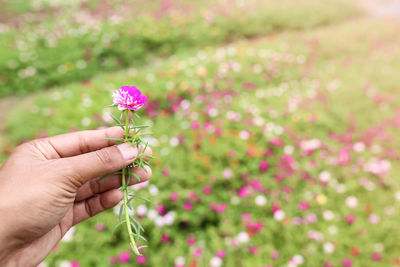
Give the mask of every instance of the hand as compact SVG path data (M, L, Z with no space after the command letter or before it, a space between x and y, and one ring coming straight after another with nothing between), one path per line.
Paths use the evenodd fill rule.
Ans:
M71 227L105 210L113 207L123 199L123 193L116 189L121 186L121 175L110 176L98 182L99 178L104 175L119 171L134 161L138 154L138 150L127 143L116 145L104 138L122 138L124 134L122 129L115 127L102 130L86 131L66 134L32 141L19 146L0 169L0 266L35 266L42 261ZM143 182L151 177L151 169L147 167L147 172L137 168L132 170ZM147 149L144 154L151 155L151 150ZM138 183L132 179L131 184Z

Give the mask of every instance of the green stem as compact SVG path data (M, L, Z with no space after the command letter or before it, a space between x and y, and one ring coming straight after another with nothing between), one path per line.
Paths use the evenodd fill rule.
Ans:
M122 172L122 186L124 195L123 199L124 203L124 210L125 220L129 236L132 249L136 255L141 255L141 254L137 248L137 247L132 230L131 221L129 214L128 203L128 190L127 179L127 175L129 175L129 167L125 167ZM130 128L129 127L129 111L127 108L125 111L125 141L128 141Z

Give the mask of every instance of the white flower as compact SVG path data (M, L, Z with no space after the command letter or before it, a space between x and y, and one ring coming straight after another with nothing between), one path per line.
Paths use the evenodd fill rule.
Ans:
M150 195L154 196L158 195L159 191L157 187L158 186L152 185L149 186L149 191Z
M325 253L330 254L334 252L335 248L334 244L330 242L328 242L324 244L323 247Z
M330 221L334 219L334 213L332 211L328 210L327 210L323 212L323 217L326 221Z
M331 174L329 172L325 171L324 171L320 173L319 177L320 181L325 183L329 182L330 178L331 178Z
M210 266L213 267L220 267L222 265L222 261L221 259L217 257L213 257L210 261Z
M304 257L301 255L296 255L293 257L293 261L297 264L300 265L304 263Z
M175 260L175 264L178 265L184 265L185 263L185 258L181 256L177 257Z
M240 232L237 237L237 240L241 243L247 243L249 240L249 234L248 236L247 232Z
M155 220L157 218L158 214L156 210L152 209L150 210L149 210L147 214L148 218L153 219L151 220Z
M280 210L279 210L275 212L274 215L274 219L278 221L282 221L285 217L285 215L284 211Z
M350 196L346 198L346 205L350 208L356 208L358 205L358 200L357 198L353 196Z
M361 142L358 142L353 145L353 150L356 152L361 152L365 150L365 144Z
M146 214L148 210L147 206L143 204L139 205L136 209L137 213L138 216L142 216L146 215Z
M328 231L331 235L335 235L337 233L338 229L336 226L333 225L328 227Z
M255 199L255 201L256 205L260 206L264 206L266 205L267 201L266 197L262 195L258 195Z

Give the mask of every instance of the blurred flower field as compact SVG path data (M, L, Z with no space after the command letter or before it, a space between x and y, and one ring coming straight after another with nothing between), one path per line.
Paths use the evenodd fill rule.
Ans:
M154 137L147 139L158 159L154 162L153 177L149 183L131 188L152 199L152 204L136 201L135 216L141 219L150 248L144 249L144 256L135 257L129 252L125 233L117 230L113 236L111 231L118 221L118 210L106 212L73 229L43 264L49 266L167 266L183 267L258 266L264 267L293 266L400 266L399 222L400 194L399 168L400 86L400 30L398 25L358 18L311 29L281 32L254 38L236 40L222 44L223 40L212 40L175 52L171 50L162 57L155 57L145 65L131 65L117 72L95 66L89 80L75 81L47 90L39 90L44 83L32 87L35 92L22 97L8 97L14 103L4 112L1 150L3 161L16 144L25 140L72 131L111 126L110 109L104 107L110 104L112 91L128 83L137 85L150 100L143 110L142 122L150 124ZM334 11L334 4L323 9ZM280 30L294 28L281 25ZM8 89L0 93L10 94Z

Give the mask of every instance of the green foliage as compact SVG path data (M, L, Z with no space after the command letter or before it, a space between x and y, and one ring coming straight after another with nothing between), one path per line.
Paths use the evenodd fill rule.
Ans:
M179 9L164 13L161 18L150 16L155 12L154 8L145 8L143 13L128 19L124 17L121 23L111 23L109 17L100 20L85 17L87 10L82 8L78 1L73 1L65 6L60 6L64 11L61 15L56 12L56 7L45 3L32 12L33 17L41 11L50 9L42 21L32 20L22 20L20 27L16 29L11 26L0 35L0 96L19 94L41 90L50 86L88 79L98 72L112 71L131 66L139 66L154 56L166 56L193 47L218 44L244 37L251 37L286 29L305 29L342 20L358 13L354 7L343 2L310 0L300 2L292 0L278 1L269 1L253 0L242 6L235 2L227 11L222 4L204 0L203 4L188 2L184 4L190 6L183 11ZM116 10L124 4L113 4ZM135 4L126 8L135 11ZM190 11L191 15L186 14L190 7L196 12ZM84 16L78 23L79 16ZM15 1L6 1L10 4Z

